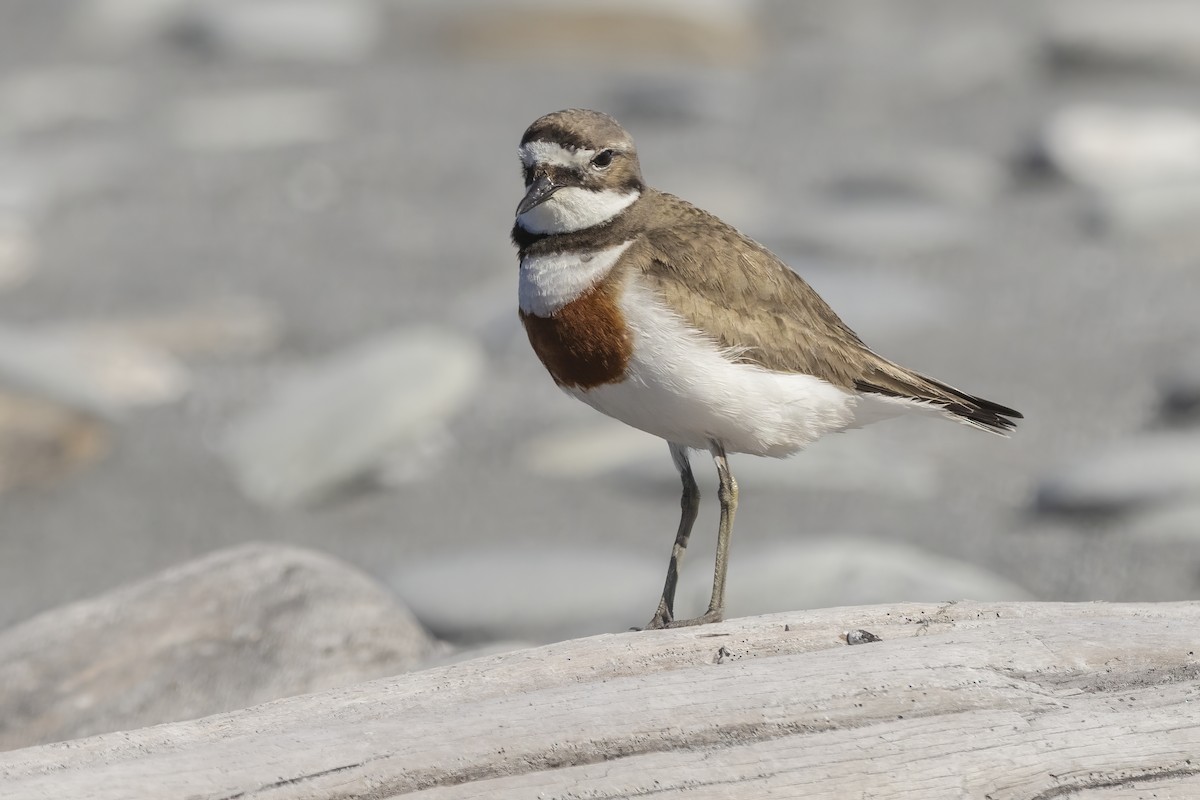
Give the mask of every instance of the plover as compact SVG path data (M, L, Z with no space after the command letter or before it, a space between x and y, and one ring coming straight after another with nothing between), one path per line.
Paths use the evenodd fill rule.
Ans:
M784 458L825 435L910 411L932 411L985 431L1007 435L1022 414L897 365L869 349L806 282L768 250L710 213L644 184L633 139L613 117L592 110L569 109L542 116L525 131L519 147L526 193L517 206L512 238L520 253L519 314L533 349L559 388L603 413L666 440L682 482L681 515L661 599L647 627L663 629L722 620L729 545L739 490L726 458L731 452ZM688 458L690 449L709 451L719 476L720 523L711 597L707 612L693 619L675 619L674 602L680 563L698 512L700 495Z

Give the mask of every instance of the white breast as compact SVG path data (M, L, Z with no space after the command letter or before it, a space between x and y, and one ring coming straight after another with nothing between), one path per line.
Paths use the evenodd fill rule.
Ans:
M710 338L689 326L648 289L630 281L619 304L634 338L634 351L624 382L568 392L608 415L657 436L688 447L706 449L711 439L721 442L727 451L779 457L794 453L826 433L854 426L858 396L814 376L780 373L730 361Z
M608 273L632 243L631 239L616 246L597 251L567 253L539 256L528 256L522 259L520 265L519 294L520 308L527 313L542 317L549 317L592 287Z

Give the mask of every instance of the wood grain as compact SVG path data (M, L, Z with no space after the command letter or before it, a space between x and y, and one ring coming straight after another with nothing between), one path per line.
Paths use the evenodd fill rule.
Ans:
M1200 603L1144 604L962 603L841 608L748 618L695 629L612 634L509 653L192 721L0 754L0 796L7 798L390 798L545 798L686 797L926 798L1196 797L1200 791ZM838 635L859 627L882 637L881 642L847 646Z

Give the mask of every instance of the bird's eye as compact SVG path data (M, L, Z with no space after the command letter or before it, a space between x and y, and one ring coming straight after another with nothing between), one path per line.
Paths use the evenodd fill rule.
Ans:
M610 166L615 154L613 150L609 149L605 149L599 153L592 159L591 164L594 168L602 170Z

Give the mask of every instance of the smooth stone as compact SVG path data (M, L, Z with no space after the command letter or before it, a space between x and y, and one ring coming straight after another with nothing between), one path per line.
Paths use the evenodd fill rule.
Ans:
M1085 68L1104 67L1153 69L1194 73L1200 72L1200 6L1190 0L1141 0L1137 3L1109 0L1076 0L1056 5L1047 33L1046 45L1053 59L1061 65Z
M219 55L253 60L328 63L351 63L365 59L375 49L384 27L376 2L367 0L253 0L253 2L194 3L172 21L170 33L175 40Z
M1064 107L1051 116L1043 131L1040 146L1043 155L1057 171L1078 184L1106 192L1117 192L1136 188L1187 185L1200 181L1200 115L1181 108L1150 108L1095 104L1078 104Z
M1126 535L1145 541L1161 541L1167 543L1200 542L1200 498L1186 498L1166 505L1153 507L1133 516L1121 529Z
M768 490L803 490L883 493L898 498L925 498L935 495L941 484L934 461L892 451L885 435L865 436L852 432L845 436L827 436L793 457L784 459L763 458L742 454L731 454L731 468L740 483ZM564 428L534 437L518 447L515 460L533 474L552 479L584 480L603 477L668 494L678 492L679 481L665 441L614 420L603 418L585 425ZM710 456L705 452L690 451L693 470L699 476L709 469Z
M509 640L548 642L605 632L621 631L648 621L662 589L664 564L616 550L578 547L479 546L469 550L410 560L393 578L392 585L420 621L439 638L455 642L479 642Z
M760 26L759 0L577 0L567 4L552 0L522 0L500 4L479 1L449 6L440 32L445 45L457 56L543 64L558 59L569 59L569 63L608 64L624 71L635 65L660 65L743 66L756 60L767 45Z
M23 134L43 133L76 125L101 123L120 119L132 109L135 98L135 88L129 73L118 69L75 65L17 73L0 82L0 133Z
M275 90L243 90L221 94L193 97L177 102L168 117L167 124L171 137L178 145L187 149L207 151L242 151L321 143L334 139L341 133L343 116L336 95L328 91L303 89L279 89Z
M16 218L10 218L0 211L0 291L5 291L19 285L29 278L36 263L38 252L38 246L28 225Z
M191 381L187 370L165 351L121 336L105 336L67 329L26 329L0 326L0 378L28 391L45 395L67 405L108 417L118 417L133 409L166 404L180 399L187 391Z
M1105 227L1112 231L1194 254L1200 250L1200 233L1196 228L1195 221L1200 215L1200 178L1193 182L1133 188L1120 191L1103 193L1095 201L1096 216Z
M369 576L322 553L283 545L256 543L222 550L98 596L48 611L0 633L0 750L204 716L280 698L343 686L408 670L440 652L437 645L396 598Z
M788 262L821 295L850 327L869 341L888 338L903 333L928 330L933 325L944 326L950 323L955 314L950 297L946 291L910 275L891 270L885 271L867 268L834 267L825 262L809 264L790 258Z
M235 422L226 439L224 451L245 494L267 506L290 506L320 500L374 470L400 449L419 441L424 434L452 418L475 394L484 372L485 358L477 341L445 328L421 327L400 330L356 345L307 368L275 389L265 401Z
M162 35L192 7L196 4L196 0L84 0L74 5L71 27L75 38L87 44L119 52L125 48L144 43Z
M726 616L730 618L774 612L901 601L1000 600L1032 600L1030 593L1022 587L983 568L961 560L937 555L905 543L855 536L840 536L832 538L795 540L774 543L769 547L737 548L729 563ZM676 613L680 617L704 613L711 593L711 565L698 563L704 559L694 558L684 571Z
M614 420L604 418L598 422L584 426L559 429L532 437L520 444L515 453L515 460L533 474L548 478L587 479L626 469L634 465L648 466L651 470L670 461L667 445L664 440Z
M1065 466L1043 479L1037 489L1035 507L1047 512L1113 513L1200 493L1200 431L1170 431L1142 435L1110 446Z
M832 199L817 203L799 211L789 208L786 223L777 227L788 232L781 237L798 248L823 253L869 259L918 257L958 250L968 246L974 235L974 221L962 212L933 203L880 198L870 201L857 200L852 202Z
M181 358L211 358L259 356L271 351L278 345L282 337L283 324L279 311L262 301L248 297L227 297L178 309L125 318L73 323L70 327L83 335L124 338L163 350Z
M91 137L85 141L66 140L20 147L6 147L0 138L0 213L12 215L35 224L70 203L102 197L117 185L133 163L135 155L129 145L96 137Z
M68 474L102 458L109 450L109 436L104 426L94 418L37 398L0 390L0 492L51 484Z
M984 206L996 200L1010 186L1010 174L999 161L976 153L946 150L915 150L899 158L882 158L874 154L864 154L852 164L839 165L838 172L824 181L824 191L829 195L848 202L887 200L906 200L942 203L958 206Z

